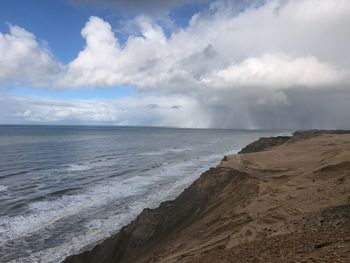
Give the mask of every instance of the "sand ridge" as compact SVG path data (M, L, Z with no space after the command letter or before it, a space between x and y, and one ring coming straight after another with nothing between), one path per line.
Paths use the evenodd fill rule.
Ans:
M350 134L323 134L304 138L292 138L281 144L264 151L228 156L215 168L211 169L205 173L175 200L162 204L160 208L144 212L129 226L121 231L125 238L115 237L106 241L98 248L85 253L85 259L99 256L99 262L206 262L210 263L221 262L350 262ZM89 262L78 256L70 258L67 262ZM114 254L108 257L103 255L113 250Z

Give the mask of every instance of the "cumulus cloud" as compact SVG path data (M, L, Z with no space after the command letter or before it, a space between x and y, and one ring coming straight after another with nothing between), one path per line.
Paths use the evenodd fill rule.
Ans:
M52 80L53 77L61 71L61 65L55 61L49 51L43 45L38 42L33 34L18 26L9 25L9 34L4 34L0 33L0 84L4 85L29 83L33 85L41 86L47 84L47 81Z
M343 0L321 2L313 0L299 1L270 1L261 6L249 8L237 15L233 15L232 7L227 3L213 4L209 11L195 14L187 27L174 32L168 37L164 35L163 28L147 17L138 17L134 20L139 29L139 35L130 35L126 43L121 47L109 23L97 17L91 17L82 31L82 35L86 40L86 45L75 60L68 65L69 70L60 84L64 86L110 86L128 83L140 88L159 89L171 91L186 89L221 87L236 88L242 86L257 86L273 88L288 88L294 86L322 86L332 84L337 84L347 78L350 58L344 43L349 42L350 29L347 25L350 21L350 2Z
M328 85L341 83L347 77L347 73L339 70L328 64L320 62L314 56L296 57L292 57L285 54L278 54L272 53L266 54L261 57L257 57L249 58L238 64L234 64L224 69L214 73L213 75L203 80L203 84L219 88L228 88L255 87L261 87L277 89L286 89L295 86L302 86L310 88L319 88Z
M101 18L92 16L80 32L86 43L75 59L62 68L52 58L47 49L38 43L33 35L21 29L25 34L18 38L30 42L35 59L22 55L18 56L16 70L9 67L0 74L0 80L26 80L32 83L54 78L52 84L58 88L87 87L111 87L125 84L134 86L141 97L134 97L125 103L133 105L139 100L146 112L159 112L160 116L168 114L181 126L204 127L264 128L303 127L339 127L344 119L336 117L344 115L340 111L349 112L350 106L343 98L348 98L350 74L350 56L347 45L350 41L350 2L346 0L290 0L240 1L244 5L237 8L237 1L221 1L212 2L207 9L193 15L187 26L175 29L170 33L164 33L165 29L150 16L137 16L128 21L136 26L136 30L130 34L126 41L121 41L110 24ZM94 108L98 112L111 112L111 116L119 116L118 110L111 103L99 102L95 108L91 105L74 101L74 105L88 105L85 109ZM182 107L180 103L165 103L165 98L171 98L178 95L185 101L191 101L193 107ZM160 117L148 119L146 115L125 114L131 119L142 121L142 117L151 124L156 123L155 119L161 124L165 123ZM17 35L11 31L9 35L0 35L0 50L4 50L2 42L15 47L9 39ZM51 116L64 116L59 121L71 118L76 108L68 113L51 112ZM80 120L85 116L97 116L91 109L79 112ZM321 105L338 104L325 112ZM34 116L32 112L21 111L22 117ZM164 99L162 103L149 94L156 94ZM0 64L7 68L7 64L0 56ZM23 66L31 63L35 66L27 70ZM101 117L102 120L113 122L117 120ZM32 73L37 71L44 72L43 75ZM10 58L5 61L17 60ZM14 73L22 72L19 76ZM60 68L59 74L55 71Z
M101 87L131 84L143 90L159 90L163 92L182 93L190 88L194 91L212 88L228 88L233 89L245 86L256 86L283 89L295 86L316 87L328 85L337 85L345 81L349 77L350 55L345 44L349 41L350 31L350 3L345 0L318 1L314 0L296 1L285 1L271 0L259 6L251 5L238 14L233 11L236 7L232 3L220 1L213 3L209 9L196 14L192 18L187 27L175 30L170 36L165 34L162 27L149 17L139 16L133 19L133 23L137 25L138 32L131 34L125 43L120 43L109 23L98 17L92 16L81 31L81 35L86 41L85 47L79 52L78 56L63 69L52 57L47 49L38 43L33 34L15 26L10 26L10 34L0 34L0 45L3 55L0 59L3 70L0 76L0 81L19 80L26 80L30 82L41 82L54 78L58 79L53 84L60 87Z

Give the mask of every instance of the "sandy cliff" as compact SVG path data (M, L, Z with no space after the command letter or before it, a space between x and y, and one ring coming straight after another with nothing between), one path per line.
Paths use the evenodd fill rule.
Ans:
M123 263L140 262L266 262L350 262L350 134L300 133L291 138L281 137L277 140L267 139L258 141L242 150L241 154L225 157L218 166L207 171L175 200L163 203L158 209L146 209L130 224L125 227L117 234L109 238L90 251L67 258L65 262L119 262Z

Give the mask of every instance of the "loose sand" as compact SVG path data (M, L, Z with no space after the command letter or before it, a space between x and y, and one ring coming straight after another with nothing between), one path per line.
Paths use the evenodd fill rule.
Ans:
M145 211L131 224L124 229L119 236L110 238L92 251L77 257L70 258L67 262L97 262L193 262L197 263L236 262L350 262L350 135L323 134L309 138L292 138L285 143L265 151L225 157L219 166L206 172L194 184L175 200L164 204L158 209Z

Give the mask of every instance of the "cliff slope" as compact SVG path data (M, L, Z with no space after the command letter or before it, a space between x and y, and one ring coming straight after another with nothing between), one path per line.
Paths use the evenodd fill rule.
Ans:
M67 258L65 262L119 262L123 263L140 262L256 262L350 262L350 134L321 134L317 133L281 139L278 143L266 144L261 151L245 153L225 157L218 166L207 171L176 199L162 204L157 209L146 209L130 224L125 227L117 234L109 238L90 251Z

